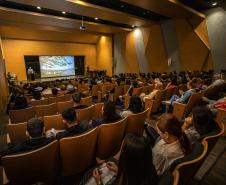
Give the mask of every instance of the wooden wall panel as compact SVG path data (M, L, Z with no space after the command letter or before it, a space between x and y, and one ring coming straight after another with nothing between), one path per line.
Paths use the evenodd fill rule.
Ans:
M96 45L92 44L84 44L66 43L58 42L36 41L22 40L6 39L2 39L3 47L5 55L6 65L6 70L16 74L18 76L18 80L26 80L26 72L25 68L24 55L83 55L85 56L85 60L86 66L89 66L91 70L93 69L97 69L96 62Z

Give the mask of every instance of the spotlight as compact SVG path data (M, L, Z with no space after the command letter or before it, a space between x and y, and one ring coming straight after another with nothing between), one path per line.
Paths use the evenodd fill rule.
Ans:
M132 28L135 28L135 25L132 25Z
M98 20L98 18L96 17L93 19Z
M212 3L212 6L217 6L218 4L219 3L216 2Z
M63 12L61 13L65 15L67 13L65 11L61 11Z
M39 6L36 7L38 8L36 9L41 10L41 7Z
M119 6L122 8L124 8L124 5Z

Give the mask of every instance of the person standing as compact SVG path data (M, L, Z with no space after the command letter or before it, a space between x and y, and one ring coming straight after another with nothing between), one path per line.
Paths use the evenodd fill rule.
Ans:
M32 67L29 67L27 72L29 79L29 80L34 81L35 79L34 75L34 71Z

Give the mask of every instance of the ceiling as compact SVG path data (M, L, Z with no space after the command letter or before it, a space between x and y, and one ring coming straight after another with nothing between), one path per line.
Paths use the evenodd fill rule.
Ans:
M84 41L92 43L96 41L96 37L100 35L120 33L132 31L135 27L146 27L155 24L159 24L161 21L172 18L179 18L194 19L201 21L206 17L199 12L191 8L176 0L95 0L27 0L2 0L0 3L0 34L4 37L20 37L20 33L22 33L22 29L26 29L27 36L29 40L29 34L34 36L35 30L46 30L48 33L55 32L72 35L76 33L86 40ZM85 31L78 30L80 29L82 17L84 20ZM84 38L84 32L89 35L94 35L90 40ZM70 40L74 39L69 36L64 38ZM19 31L17 34L15 30Z

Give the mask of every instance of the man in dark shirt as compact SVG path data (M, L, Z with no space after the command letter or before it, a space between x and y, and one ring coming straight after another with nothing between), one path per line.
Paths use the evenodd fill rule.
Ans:
M75 103L75 106L73 107L75 110L78 109L83 109L89 107L87 105L81 104L80 100L81 102L81 97L82 97L81 93L76 93L72 95L72 98Z
M9 144L7 150L1 152L1 156L6 155L14 154L17 153L24 152L37 149L46 145L53 141L54 139L53 137L47 138L44 135L44 124L42 120L35 118L31 118L27 123L27 133L29 138L25 141L16 143Z
M75 108L68 108L64 110L62 114L63 120L63 121L67 126L67 127L64 131L56 133L56 138L59 139L66 137L74 136L75 135L80 134L88 130L88 123L86 122L78 123L76 119L76 113L74 109Z

